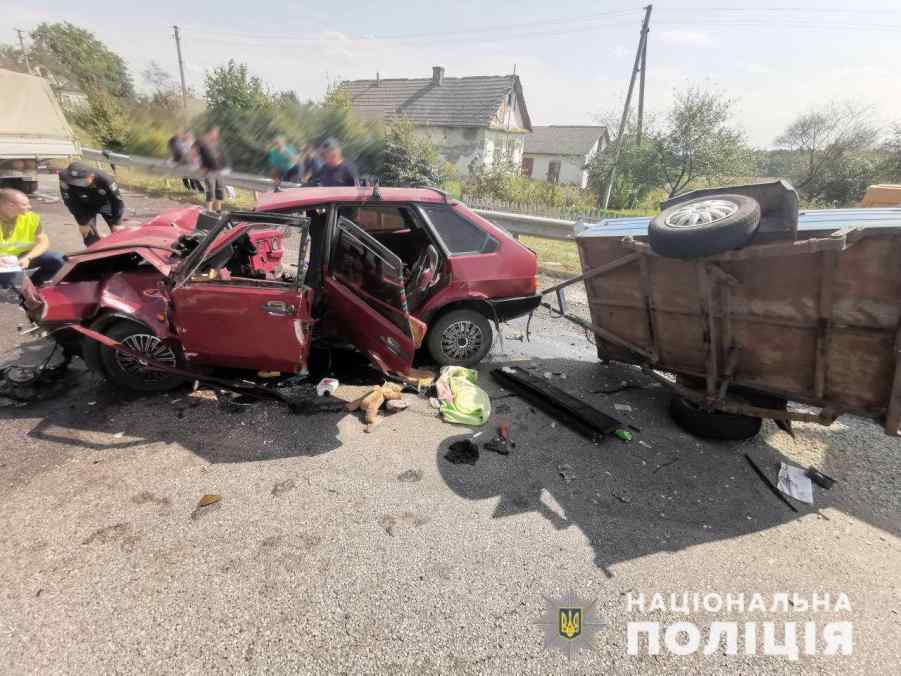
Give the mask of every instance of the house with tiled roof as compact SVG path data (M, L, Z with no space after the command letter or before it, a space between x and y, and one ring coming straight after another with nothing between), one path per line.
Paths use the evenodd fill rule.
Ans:
M501 161L508 162L517 167L521 166L525 137L532 128L518 75L492 76L446 77L444 67L434 66L431 78L395 79L381 78L343 82L338 88L349 97L353 111L364 119L388 120L404 116L415 125L417 133L430 139L443 157L457 168L461 175L468 175L477 164L489 166Z
M575 126L553 125L533 128L533 133L526 138L522 169L522 175L539 180L555 183L577 185L583 188L587 187L588 177L587 166L595 155L605 149L610 141L606 126Z

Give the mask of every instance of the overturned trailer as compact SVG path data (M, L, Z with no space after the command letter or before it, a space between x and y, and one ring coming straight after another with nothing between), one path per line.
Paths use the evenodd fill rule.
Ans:
M844 413L877 419L889 435L897 435L901 416L901 360L899 356L899 320L901 313L901 209L853 209L798 212L796 192L782 181L768 184L697 191L666 202L656 218L611 219L586 228L576 237L584 275L546 290L559 295L558 311L568 314L562 289L584 279L589 302L591 322L568 315L595 334L599 358L637 364L674 391L672 417L694 432L720 438L741 438L757 432L762 418L771 418L789 430L792 419L829 424ZM788 406L790 400L818 408Z

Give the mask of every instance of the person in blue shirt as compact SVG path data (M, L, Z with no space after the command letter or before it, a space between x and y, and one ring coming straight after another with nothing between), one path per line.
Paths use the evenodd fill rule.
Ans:
M283 136L278 136L274 140L268 154L268 160L272 170L272 177L275 183L275 191L279 191L282 181L298 183L301 175L300 155L293 145L287 143Z

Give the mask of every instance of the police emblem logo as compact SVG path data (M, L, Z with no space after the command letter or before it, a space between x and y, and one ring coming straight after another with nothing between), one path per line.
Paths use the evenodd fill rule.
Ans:
M535 623L544 627L544 644L546 649L559 651L573 659L578 651L586 649L593 650L596 635L604 626L597 609L598 600L584 599L570 592L558 598L545 596L546 605L544 615Z
M561 638L570 641L581 635L582 611L582 607L565 607L563 608L558 608L559 628L559 634Z

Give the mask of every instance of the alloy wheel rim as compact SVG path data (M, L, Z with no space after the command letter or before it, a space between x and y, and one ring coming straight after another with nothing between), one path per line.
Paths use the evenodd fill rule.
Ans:
M738 206L732 201L711 199L685 205L677 209L667 217L666 224L671 227L690 227L715 223L731 216L737 212Z
M466 320L462 320L450 324L445 330L442 336L442 352L450 359L460 361L468 359L479 352L483 346L484 336L481 328L473 322Z
M164 365L174 367L178 364L174 350L153 334L134 334L122 340L122 344L130 349ZM163 372L147 369L135 356L116 351L116 362L120 369L128 375L139 376L146 381L157 381L167 376Z

